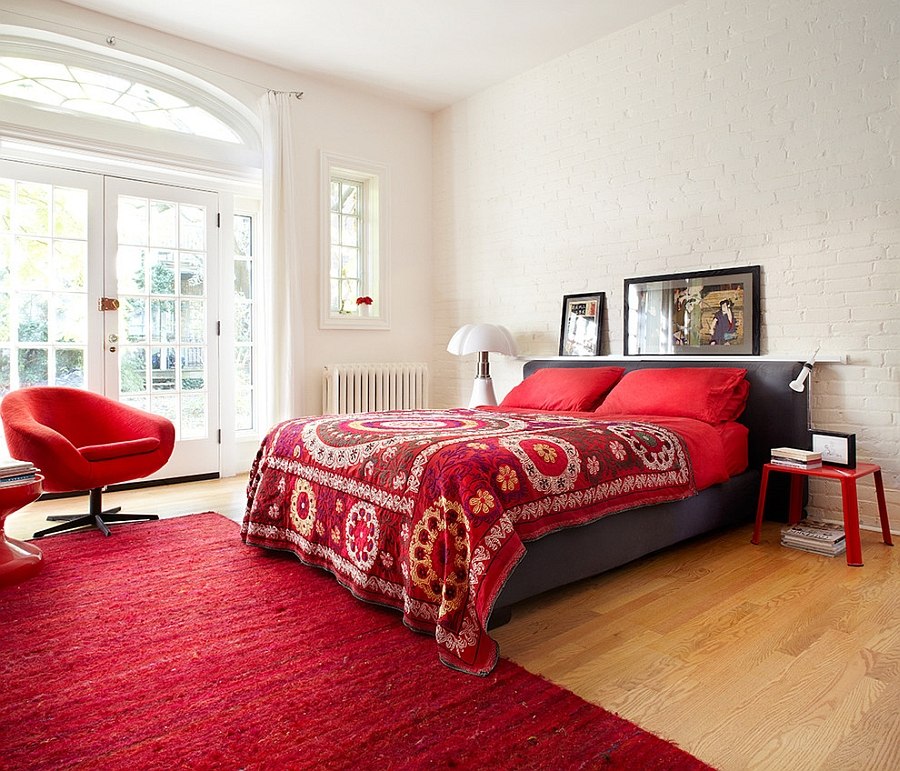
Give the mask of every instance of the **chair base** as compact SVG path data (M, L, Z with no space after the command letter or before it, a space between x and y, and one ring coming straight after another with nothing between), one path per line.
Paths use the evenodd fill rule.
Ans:
M61 523L34 533L33 538L37 539L49 535L85 527L96 527L107 537L112 534L107 524L116 523L159 520L158 514L120 514L121 506L106 510L102 510L102 488L90 489L89 513L82 515L53 515L47 516L47 521L56 521Z

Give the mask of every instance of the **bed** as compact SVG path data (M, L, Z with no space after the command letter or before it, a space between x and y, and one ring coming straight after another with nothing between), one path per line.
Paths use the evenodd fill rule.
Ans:
M697 362L661 360L537 360L526 362L523 381L496 409L391 412L305 418L279 423L266 435L251 471L241 536L248 545L291 552L307 564L326 569L360 599L397 608L410 629L434 635L441 660L449 666L479 675L492 671L499 652L487 629L507 620L515 602L604 571L711 530L753 520L761 467L773 445L805 446L807 439L806 399L786 387L802 363L764 360L734 362L724 358ZM778 506L788 495L785 487L769 494L769 506Z

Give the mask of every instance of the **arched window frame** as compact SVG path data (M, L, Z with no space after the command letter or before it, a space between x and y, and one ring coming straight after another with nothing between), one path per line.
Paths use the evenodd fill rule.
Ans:
M0 48L6 56L20 56L84 68L118 77L127 77L175 96L206 111L229 126L242 139L239 144L136 123L83 113L13 97L0 96L4 108L0 128L3 135L24 139L50 140L61 146L166 162L203 171L215 170L246 178L248 169L258 170L261 165L259 119L247 106L214 85L185 71L111 47L105 48L83 41L40 30L0 25Z

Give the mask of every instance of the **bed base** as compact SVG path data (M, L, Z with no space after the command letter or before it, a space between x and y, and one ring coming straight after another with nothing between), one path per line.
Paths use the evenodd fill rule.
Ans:
M527 552L508 579L497 599L489 621L489 629L510 621L513 604L545 592L610 570L652 553L709 532L753 521L758 497L761 464L769 459L771 448L777 446L808 447L808 412L806 395L793 392L787 386L803 365L801 361L734 361L724 357L713 361L631 360L538 360L526 362L525 376L542 367L577 367L624 366L627 371L651 367L741 367L747 369L751 388L746 410L740 421L750 429L750 465L747 471L685 500L634 509L610 515L583 526L561 530L525 544ZM767 512L776 518L783 519L787 513L788 485L784 484L768 495Z

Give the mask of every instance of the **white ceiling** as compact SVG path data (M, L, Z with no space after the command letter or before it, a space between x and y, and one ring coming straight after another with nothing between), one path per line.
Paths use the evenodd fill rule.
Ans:
M68 0L72 4L291 70L311 73L352 82L394 94L428 110L438 109L682 2L676 0L418 0Z

